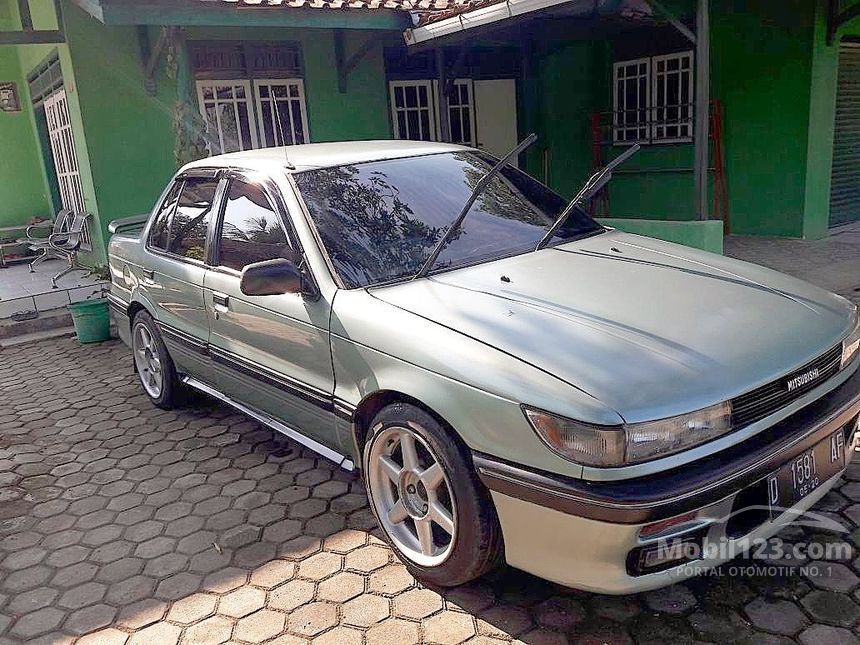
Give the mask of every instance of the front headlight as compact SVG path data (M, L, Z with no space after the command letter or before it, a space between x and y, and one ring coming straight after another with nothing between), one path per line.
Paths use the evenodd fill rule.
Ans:
M614 467L643 462L670 455L709 441L731 431L731 406L729 401L691 413L661 420L617 426L600 426L590 425L526 407L524 411L528 421L545 444L562 457L583 465L601 467Z
M842 341L842 350L840 368L841 369L848 365L853 359L857 353L860 346L860 314L856 305L853 314L853 324L852 329L848 336Z

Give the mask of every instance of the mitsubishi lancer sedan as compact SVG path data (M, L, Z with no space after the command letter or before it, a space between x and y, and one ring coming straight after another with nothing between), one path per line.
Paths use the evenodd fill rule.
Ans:
M634 149L593 177L571 203L515 167L517 154L533 140L531 136L501 161L473 148L437 143L394 141L312 144L231 154L190 163L171 180L140 233L114 235L110 244L111 306L121 337L131 348L142 388L155 405L170 409L189 388L212 395L364 478L371 508L392 548L418 579L446 587L465 583L505 563L561 584L589 591L622 594L665 586L730 557L686 548L714 538L731 545L772 535L823 496L839 479L856 446L860 396L858 312L847 300L801 281L754 265L603 227L587 214L588 202Z

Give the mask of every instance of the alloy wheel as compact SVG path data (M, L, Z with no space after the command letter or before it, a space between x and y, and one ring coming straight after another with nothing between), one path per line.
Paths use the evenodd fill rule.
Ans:
M163 372L155 341L151 332L145 324L139 323L135 327L133 335L133 351L135 363L142 385L150 397L157 399L161 394L163 386Z
M368 462L368 479L371 501L382 528L403 554L416 564L427 567L439 565L447 559L453 547L457 530L457 510L449 481L440 462L425 442L410 425L390 426L381 430L373 437Z

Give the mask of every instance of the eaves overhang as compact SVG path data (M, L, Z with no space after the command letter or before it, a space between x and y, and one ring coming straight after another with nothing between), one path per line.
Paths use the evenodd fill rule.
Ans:
M646 0L453 0L446 9L427 12L413 11L414 26L404 31L403 36L407 46L417 46L435 41L442 42L505 26L512 23L542 16L574 18L617 16L628 18L644 18L651 17L653 10Z
M99 21L110 26L145 25L172 26L259 27L283 27L382 30L403 31L410 23L408 12L403 9L400 2L387 2L376 0L345 2L314 0L176 0L70 0Z

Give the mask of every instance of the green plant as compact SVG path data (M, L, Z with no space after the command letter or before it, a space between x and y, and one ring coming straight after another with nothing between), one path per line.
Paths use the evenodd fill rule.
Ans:
M89 274L94 277L100 280L109 282L111 279L111 273L109 267L105 265L95 265L90 269Z

